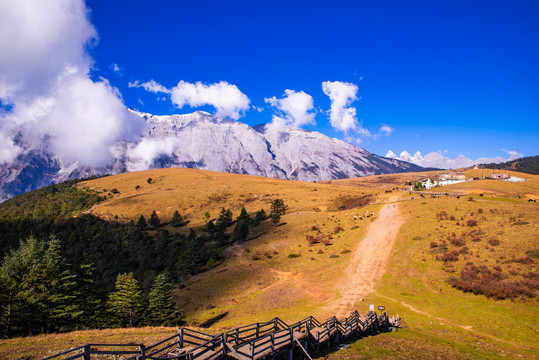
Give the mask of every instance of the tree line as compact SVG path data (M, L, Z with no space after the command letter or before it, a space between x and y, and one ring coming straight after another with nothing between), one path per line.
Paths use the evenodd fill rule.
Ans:
M146 219L143 215L129 223L109 222L88 214L73 216L81 207L82 201L70 203L69 199L83 198L87 208L98 200L95 193L79 189L72 183L56 185L53 191L49 188L0 204L0 253L3 257L0 269L0 337L8 337L78 329L151 325L175 325L181 323L181 309L174 303L173 288L189 276L209 268L223 257L223 250L232 242L241 242L248 239L250 229L269 218L273 220L287 212L283 200L274 201L269 217L263 209L249 215L243 207L235 220L230 209L223 208L217 217L198 229L190 229L186 235L167 231L155 211ZM56 215L36 216L30 209L47 208L51 202L60 210ZM187 223L177 210L167 224L173 227L184 227ZM151 236L147 229L153 229Z

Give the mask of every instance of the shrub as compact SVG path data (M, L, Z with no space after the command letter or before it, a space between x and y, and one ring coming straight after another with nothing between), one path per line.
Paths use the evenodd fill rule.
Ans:
M319 229L319 227L315 225L314 224L311 228L311 231L318 231Z
M474 219L469 219L468 221L467 219L466 225L470 227L477 226L477 221Z
M491 239L487 242L492 246L496 246L500 245L501 242L497 239Z
M336 209L339 210L346 210L358 207L369 204L369 203L374 201L374 200L371 194L367 195L359 196L355 197L340 195L335 198L333 202Z
M310 245L315 244L319 242L319 238L317 237L312 236L314 235L306 235L306 239L309 243Z
M332 258L339 258L340 256L336 254L333 254L328 257Z
M330 239L326 238L325 237L322 241L325 246L333 245L332 244L332 243Z
M439 257L440 260L444 262L457 261L459 257L459 253L461 253L457 250L453 250L451 251L446 253L440 256Z
M119 192L120 191L116 188L113 188L111 191L112 194L118 194Z
M463 237L453 237L449 239L450 243L454 245L455 246L464 246L466 243Z
M508 263L513 262L513 263L528 264L526 265L534 264L535 261L532 258L528 257L522 257L520 258L513 258L509 260L507 260Z
M430 249L435 248L439 247L439 244L436 242L434 241L430 243L430 248L432 248Z
M341 253L342 254L352 253L351 252L351 250L345 249L346 250L342 250Z
M286 257L290 259L295 258L299 258L300 256L301 255L294 253L292 253L290 254Z
M344 228L341 226L335 226L333 230L333 233L336 234L342 231L344 231Z
M506 298L513 299L520 297L536 298L535 290L539 289L539 282L532 279L526 279L518 281L506 281L507 277L501 270L499 266L493 268L493 271L485 266L478 266L467 264L461 272L460 278L453 277L448 280L450 285L465 292L472 292L477 295L482 294L488 297L491 297L497 300Z
M529 223L530 222L522 221L517 221L512 224L513 225L528 225Z

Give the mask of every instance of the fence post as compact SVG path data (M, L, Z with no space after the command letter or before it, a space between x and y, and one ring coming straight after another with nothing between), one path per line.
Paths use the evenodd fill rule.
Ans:
M221 340L222 344L223 354L224 355L226 356L228 352L227 341L226 337L226 333L224 331L221 335Z
M141 355L137 356L137 359L143 360L145 359L145 355L146 351L144 344L140 344L139 347L140 354Z
M259 333L260 323L256 323L256 338L260 337L259 336Z
M183 339L184 331L182 327L179 327L178 330L178 342L179 348L183 348Z
M83 346L83 359L86 360L90 360L91 358L91 345L89 344L87 344Z
M236 338L235 342L236 346L239 346L239 330L237 327L235 333L236 334Z

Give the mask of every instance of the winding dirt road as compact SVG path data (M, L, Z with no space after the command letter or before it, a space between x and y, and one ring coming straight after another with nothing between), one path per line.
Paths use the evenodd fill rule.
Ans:
M328 304L328 308L333 309L338 317L343 317L348 315L352 311L357 308L356 304L369 293L373 292L378 281L384 274L400 227L404 222L396 204L388 204L383 206L377 219L368 226L366 237L361 241L355 251L352 259L346 270L344 278L338 283L336 289L341 294L340 298Z

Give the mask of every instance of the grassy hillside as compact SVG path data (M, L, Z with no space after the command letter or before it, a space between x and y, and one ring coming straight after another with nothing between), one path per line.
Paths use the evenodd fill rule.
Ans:
M357 304L358 310L366 313L369 303L384 305L391 314L398 314L403 318L404 328L395 332L362 339L347 349L328 354L330 359L405 358L457 358L536 358L538 353L536 326L539 320L537 300L537 268L539 248L539 209L537 204L527 200L539 197L539 176L515 174L528 180L522 184L488 180L463 183L444 188L470 194L460 198L424 198L400 190L407 182L421 179L426 173L376 176L319 183L306 183L187 169L168 169L125 174L85 182L79 186L98 192L119 192L116 196L94 207L90 212L106 220L127 223L143 215L148 217L154 209L165 223L177 209L188 224L182 228L162 227L172 233L186 234L191 229L198 231L207 221L206 212L215 220L223 207L231 209L235 218L243 205L251 213L263 208L268 214L271 200L281 197L290 208L277 227L268 221L253 229L247 242L233 244L225 250L224 259L206 271L187 278L176 291L189 325L208 327L207 332L268 319L277 315L290 322L311 314L323 318L334 313L330 305L340 294L336 285L342 277L353 253L385 201L395 201L406 221L399 232L386 273L375 292ZM26 339L0 340L0 358L15 358L22 353L44 355L32 350ZM88 338L102 335L105 340L142 342L151 330L145 328L138 330L88 333ZM82 339L84 333L44 336L49 353L76 345L70 338ZM367 201L373 202L359 209L353 207ZM375 217L364 218L367 211Z

